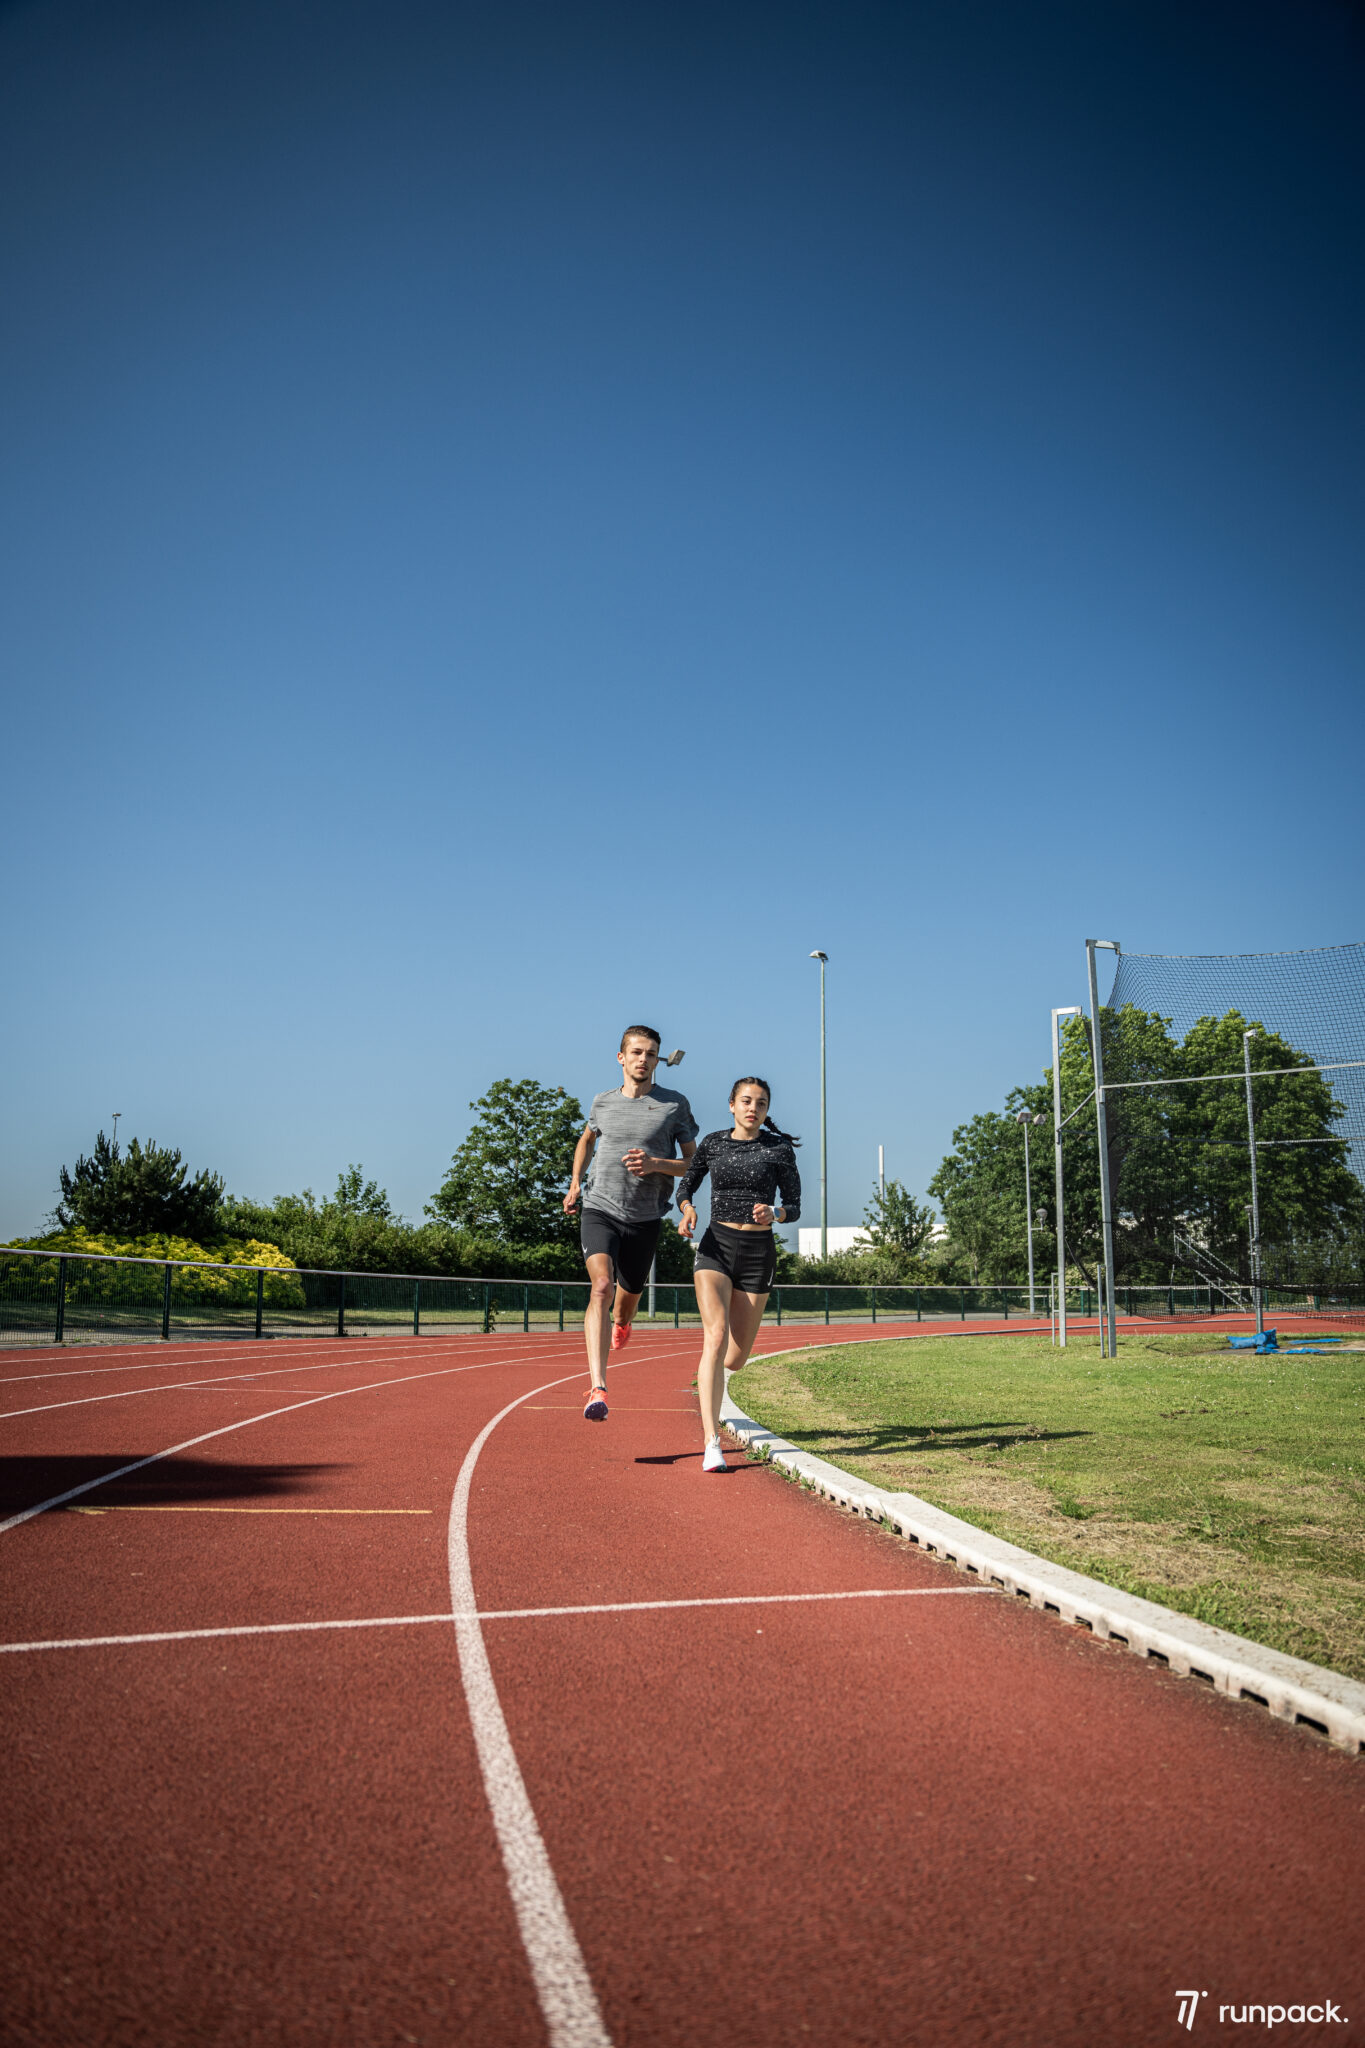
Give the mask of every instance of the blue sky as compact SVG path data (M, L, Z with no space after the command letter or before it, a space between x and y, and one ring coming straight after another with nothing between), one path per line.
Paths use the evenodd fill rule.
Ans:
M1237 951L1340 943L1361 933L1362 381L1365 24L1351 6L1013 0L765 5L153 4L34 0L0 9L0 567L5 757L0 1234L35 1228L100 1124L174 1143L248 1194L327 1186L356 1159L417 1216L492 1079L529 1074L587 1097L612 1081L620 1027L647 1020L689 1051L680 1079L710 1129L736 1073L765 1071L817 1177L818 987L811 947L829 952L831 1222L857 1221L884 1142L889 1168L920 1194L958 1123L1043 1069L1051 1005L1080 1000L1087 934L1148 951Z

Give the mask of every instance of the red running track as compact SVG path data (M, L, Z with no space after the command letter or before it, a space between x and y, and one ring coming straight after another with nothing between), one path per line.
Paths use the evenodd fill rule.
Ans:
M581 1344L553 1335L0 1354L4 1521L65 1494L67 1501L5 1528L6 1643L94 1644L9 1651L1 1657L9 1796L4 1886L6 2039L25 2048L293 2044L770 2048L807 2039L891 2048L1091 2048L1177 2039L1177 1991L1204 1991L1194 2035L1226 2035L1217 2008L1332 2002L1350 2022L1292 2027L1292 2040L1351 2040L1365 2011L1356 1902L1365 1868L1361 1763L990 1592L733 1453L728 1477L701 1475L692 1380L696 1333L640 1334L612 1376L611 1421L583 1423ZM451 1623L466 1560L481 1621ZM863 1336L845 1325L797 1341Z

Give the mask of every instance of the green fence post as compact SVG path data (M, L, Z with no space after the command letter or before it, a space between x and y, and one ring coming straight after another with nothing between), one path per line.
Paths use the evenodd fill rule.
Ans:
M486 1281L483 1285L483 1334L489 1334L490 1287Z
M558 1287L558 1329L561 1334L564 1328L564 1288L562 1284Z
M163 1341L170 1341L171 1290L172 1267L168 1261L164 1267L163 1282L162 1317L161 1337Z
M673 1288L673 1325L675 1329L680 1328L680 1288L676 1283Z
M915 1296L916 1318L917 1322L922 1322L922 1291L917 1287L915 1291Z
M871 1301L872 1311L871 1320L875 1326L877 1319L877 1291L874 1285L871 1290Z
M1003 1318L1008 1321L1009 1309L1009 1304L1003 1288L1001 1290L1001 1296L1003 1307Z
M339 1338L344 1338L346 1334L345 1325L345 1308L346 1276L343 1272L339 1277L338 1319L337 1334Z
M60 1257L58 1263L56 1317L54 1343L60 1345L64 1343L64 1332L67 1274L67 1257Z
M824 1321L827 1326L830 1320L829 1287L824 1288Z
M960 1291L960 1319L965 1322L966 1318L966 1289Z
M523 1327L524 1333L529 1333L529 1284L525 1284L523 1291L524 1296L523 1309Z
M413 1313L413 1332L414 1336L420 1335L420 1292L421 1282L419 1278L414 1280Z
M782 1323L782 1313L781 1288L779 1287L775 1290L776 1300L776 1317L777 1325L780 1327Z
M1168 1316L1173 1319L1175 1314L1174 1301L1174 1289L1172 1284L1168 1289Z
M263 1268L258 1268L255 1305L255 1336L257 1340L261 1340L263 1336L263 1298L265 1273Z

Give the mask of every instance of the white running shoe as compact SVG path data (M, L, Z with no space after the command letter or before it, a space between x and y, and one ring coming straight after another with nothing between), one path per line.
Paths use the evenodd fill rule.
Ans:
M709 1439L705 1447L702 1470L706 1472L728 1471L719 1437Z

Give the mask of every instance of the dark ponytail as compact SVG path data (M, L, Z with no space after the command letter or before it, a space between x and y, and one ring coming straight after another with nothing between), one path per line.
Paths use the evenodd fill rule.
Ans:
M732 1105L739 1088L746 1085L753 1085L761 1088L771 1104L772 1092L770 1086L765 1079L756 1075L741 1076L735 1081L729 1093L728 1102ZM764 1117L762 1128L772 1133L775 1137L796 1147L802 1142L799 1138L783 1131L777 1126L770 1113Z

